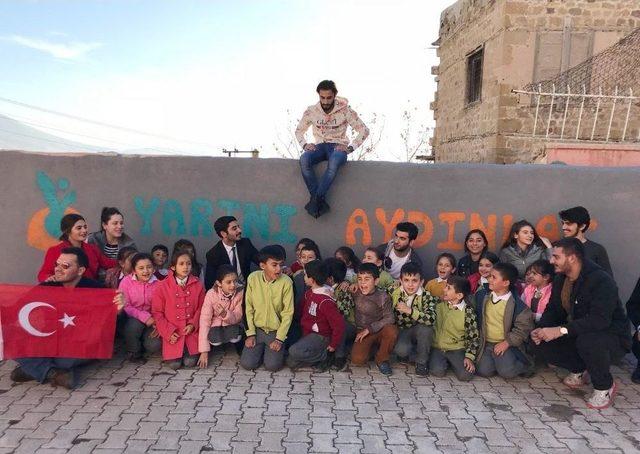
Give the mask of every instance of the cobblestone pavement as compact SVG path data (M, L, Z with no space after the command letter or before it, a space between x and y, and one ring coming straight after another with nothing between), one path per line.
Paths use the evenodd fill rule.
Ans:
M614 408L598 411L586 409L583 391L572 391L563 387L555 370L547 369L530 379L505 380L476 378L470 383L460 383L450 376L445 378L417 377L404 366L397 365L391 378L382 377L375 368L354 368L349 372L319 374L306 370L271 373L261 370L254 373L239 369L236 353L212 356L208 370L189 369L173 372L154 358L144 365L133 365L118 358L83 369L81 387L73 391L30 383L13 386L8 376L15 363L7 361L0 366L0 453L29 453L214 452L337 452L341 453L482 452L573 452L577 453L640 452L640 387L629 383L630 364L613 370L621 386Z

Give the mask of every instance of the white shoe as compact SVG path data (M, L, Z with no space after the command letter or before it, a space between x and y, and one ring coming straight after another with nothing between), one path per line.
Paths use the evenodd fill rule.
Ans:
M609 407L613 402L613 400L617 392L617 385L614 380L612 387L607 390L594 390L592 396L588 399L587 403L587 407L594 409L604 409Z
M563 379L563 383L568 387L574 389L580 388L588 383L588 376L586 371L581 373L570 373Z

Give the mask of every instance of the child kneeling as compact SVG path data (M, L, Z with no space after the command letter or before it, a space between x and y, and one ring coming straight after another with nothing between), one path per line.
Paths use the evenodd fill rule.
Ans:
M469 302L471 287L469 282L466 278L458 276L449 276L443 292L444 301L440 301L436 306L435 339L429 363L430 373L434 376L441 377L445 375L447 369L450 365L459 381L470 381L475 371L474 361L479 350L479 335L474 305Z
M394 348L398 334L394 316L393 307L390 297L386 292L377 288L380 273L377 265L370 263L363 263L359 268L357 274L358 290L354 296L355 316L356 327L358 331L351 353L351 360L354 365L365 365L368 361L372 348L377 344L378 350L375 356L375 361L380 372L385 375L392 375L392 369L389 363L389 358Z
M301 316L302 338L290 347L287 363L292 369L306 365L310 365L320 371L325 371L332 366L335 351L343 340L345 325L344 319L331 295L333 291L330 287L325 285L328 277L328 267L318 259L304 264L304 277L305 283L310 289L305 292L303 308Z
M198 363L199 367L204 368L208 367L208 357L211 345L215 347L228 343L236 345L236 349L241 348L243 310L242 312L243 289L237 290L237 271L230 265L221 265L218 269L214 286L206 293L200 317L199 342L200 357Z

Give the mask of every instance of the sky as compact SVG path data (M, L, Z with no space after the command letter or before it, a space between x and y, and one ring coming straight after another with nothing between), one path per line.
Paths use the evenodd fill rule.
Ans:
M437 39L440 13L453 0L323 0L317 0L101 1L21 1L3 0L0 4L3 27L0 33L0 112L44 131L87 144L105 146L115 150L161 149L170 152L218 156L225 149L259 149L265 158L297 151L290 143L293 129L306 107L317 102L316 85L322 79L335 80L339 91L370 127L379 159L402 161L405 147L400 133L408 127L402 112L411 111L409 143L414 146L434 122L429 107L436 87L430 67L439 64L432 43ZM37 106L43 111L17 105L11 101ZM71 117L90 119L96 123L84 123ZM97 123L119 126L124 129L108 128ZM56 115L45 111L62 112L69 116ZM141 131L152 135L137 134L126 130Z

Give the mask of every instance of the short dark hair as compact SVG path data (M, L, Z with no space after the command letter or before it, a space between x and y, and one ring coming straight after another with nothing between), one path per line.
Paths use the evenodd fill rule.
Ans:
M419 232L418 228L415 223L409 222L401 222L396 225L396 230L408 233L410 241L415 240L417 237Z
M347 268L346 264L340 260L333 257L328 258L323 261L327 267L329 277L333 277L334 283L340 283L344 281L346 276Z
M76 247L66 247L61 250L60 254L64 254L75 255L79 267L89 268L89 260L87 255L82 248Z
M573 255L577 257L580 262L583 262L585 253L584 250L584 246L582 242L576 238L573 237L569 238L563 238L554 242L552 246L555 247L562 248L565 255Z
M61 218L60 225L61 235L59 238L60 240L67 241L70 233L74 225L79 221L85 221L85 218L79 214L75 213L70 213L65 215Z
M359 259L356 255L353 249L347 246L342 246L337 248L334 255L339 253L345 258L346 262L350 264L350 267L357 268L360 263Z
M471 293L471 287L470 283L467 278L459 276L452 275L447 279L447 283L458 293L463 294L463 299L466 299Z
M164 251L168 256L169 252L168 247L163 244L157 244L152 247L151 252L152 254L157 251L159 250Z
M365 253L368 252L373 252L376 256L378 260L383 261L384 261L385 258L384 253L380 248L374 247L369 247L365 249Z
M469 231L465 237L464 244L464 249L465 253L469 254L470 252L467 246L467 243L471 235L476 234L480 235L484 241L485 245L482 252L486 252L488 248L488 240L483 230L479 229L473 229Z
M499 257L494 253L490 251L484 251L480 256L480 260L482 259L486 259L488 260L494 265L499 262Z
M320 260L314 260L307 263L304 267L304 269L306 276L314 280L316 284L321 286L325 284L329 275L328 269L324 262Z
M125 260L130 256L137 253L137 249L135 247L131 246L124 246L118 250L117 259L119 262Z
M590 225L590 215L587 209L581 206L577 206L560 211L558 214L562 221L566 221L570 223L576 223L579 227L584 224L585 228L581 230L583 233L587 231Z
M421 268L417 263L413 262L409 262L404 264L401 268L400 272L400 276L401 278L406 275L418 275L420 280L421 279L423 278L423 273Z
M136 265L139 261L145 260L149 260L152 264L153 266L153 259L151 255L147 253L142 252L142 253L138 252L132 257L131 262L132 269L135 269Z
M284 248L279 245L269 245L264 247L259 251L258 256L258 263L266 263L270 258L277 261L281 261L285 260L286 256L284 253Z
M500 262L495 264L493 268L495 271L499 273L503 280L507 280L511 284L508 286L512 289L515 288L516 283L518 279L519 275L517 268L513 265L509 263Z
M193 267L194 257L190 250L185 248L186 249L175 249L172 253L170 264L171 268L177 265L178 258L184 255L188 255L189 256Z
M316 92L318 93L322 90L331 90L334 94L334 95L338 93L338 91L335 83L331 80L323 80L317 85Z
M232 274L236 274L237 276L237 271L232 265L226 264L225 264L218 266L218 267L216 271L216 281L220 282L228 275Z
M550 280L553 280L555 274L555 270L553 265L549 261L545 259L539 259L534 262L527 267L526 271L527 273L531 270L535 271L539 274L544 276L547 275L550 277Z
M374 279L378 279L380 275L380 272L378 268L375 264L369 263L363 263L358 267L357 274L367 274L371 275Z
M103 224L107 224L112 216L117 215L123 216L119 209L115 207L103 207L101 213L101 230L104 230L103 225Z
M236 221L237 223L237 219L233 216L222 216L217 219L214 223L214 229L217 235L222 238L221 232L226 232L230 223Z
M308 251L312 251L316 254L316 259L320 260L322 259L318 245L314 242L312 242L312 243L304 245L301 250L301 252L306 250Z
M442 258L446 258L454 269L456 268L457 262L455 258L452 254L447 252L443 252L437 256L436 262L436 266L437 268L437 264Z

